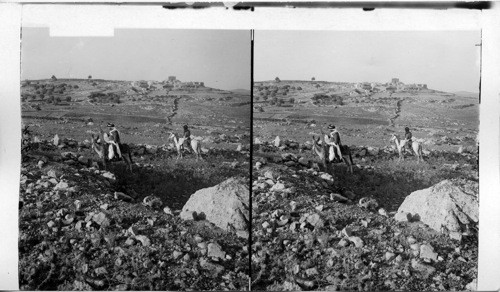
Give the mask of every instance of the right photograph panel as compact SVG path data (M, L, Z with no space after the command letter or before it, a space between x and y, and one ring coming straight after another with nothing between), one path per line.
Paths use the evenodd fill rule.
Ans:
M255 31L254 54L253 117L252 255L252 290L421 290L475 290L477 282L478 238L478 146L481 31Z

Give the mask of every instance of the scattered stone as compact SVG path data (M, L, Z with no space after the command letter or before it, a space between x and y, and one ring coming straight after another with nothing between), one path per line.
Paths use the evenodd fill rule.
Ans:
M306 269L305 272L308 277L311 277L319 274L317 268L308 268L310 269Z
M176 259L180 258L183 254L182 252L175 250L172 255L174 259Z
M307 218L307 222L311 224L314 228L322 228L324 225L324 220L319 216L321 215L314 213L316 214L309 215Z
M407 241L409 244L413 244L417 242L417 240L412 236L408 236Z
M330 196L330 200L338 202L348 202L349 200L349 199L339 194L335 193L331 193Z
M348 227L345 227L341 232L343 236L348 237L353 236L353 233L352 228Z
M363 247L364 245L364 243L362 239L358 237L354 236L350 236L352 237L348 237L348 241L349 240L354 243L355 246L359 248Z
M163 204L162 200L159 198L155 196L146 196L143 200L143 205L151 207L153 209L160 209Z
M68 183L64 181L60 181L54 188L54 190L60 190L65 191L69 189L69 185Z
M106 215L105 213L101 212L99 213L94 215L92 219L92 220L98 224L103 227L108 226L110 225L109 220Z
M394 219L399 222L410 222L411 220L411 215L407 212L398 212L394 215Z
M342 238L339 242L338 245L342 247L344 247L348 245L349 243L346 239Z
M102 176L111 180L116 180L116 178L114 174L108 171L106 171L102 173Z
M378 211L379 214L383 216L388 217L388 213L387 212L384 208L380 208Z
M270 190L271 191L280 192L284 190L285 189L285 185L283 183L279 182L278 182L272 186Z
M122 200L128 202L130 202L134 200L133 198L127 195L122 192L115 192L114 194L114 198L118 200Z
M391 261L397 256L393 253L391 252L387 252L386 251L385 256L386 261L390 262Z
M171 209L167 206L165 206L163 210L165 214L169 215L173 215L173 213Z
M47 174L48 176L54 178L58 178L56 171L53 169L52 169L48 171Z
M427 279L430 275L436 271L436 270L434 267L421 263L416 259L412 259L411 263L411 267L415 270L421 272L423 275L424 279Z
M147 237L143 235L139 235L135 236L135 239L141 242L143 246L150 246L151 244L150 239Z
M434 251L433 247L427 244L425 244L420 246L420 258L425 259L429 259L433 261L437 261L438 254L435 252Z
M358 205L363 208L365 208L369 210L376 210L376 209L378 206L378 204L376 200L371 198L363 197L365 198L361 198Z
M220 259L224 259L226 255L226 254L222 249L220 245L216 243L209 243L207 247L207 256L214 258Z
M450 232L449 235L451 239L456 240L460 242L462 241L462 238L463 236L461 232Z

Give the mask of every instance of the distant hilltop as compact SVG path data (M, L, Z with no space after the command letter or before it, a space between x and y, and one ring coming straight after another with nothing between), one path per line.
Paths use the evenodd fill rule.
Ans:
M355 83L351 82L341 82L317 81L314 77L310 80L280 80L278 76L273 80L255 82L255 86L278 86L278 84L292 84L297 85L301 83L310 87L311 85L317 88L323 88L326 86L331 90L348 93L351 95L368 95L372 93L383 92L389 91L390 92L415 91L431 91L425 83L418 83L406 84L401 82L399 78L393 78L388 82L384 83L380 82L359 82Z
M281 80L277 76L274 81L269 81L255 82L258 83L275 83L298 82L309 82L313 83L322 84L326 83L336 85L340 90L347 89L355 89L358 91L370 91L374 92L391 91L413 91L428 90L427 84L422 83L418 83L406 84L401 82L399 78L393 78L388 82L384 83L380 82L359 82L355 83L351 82L340 82L318 81L313 77L310 81L302 80Z
M95 79L90 75L86 78L61 78L59 79L53 75L51 78L45 79L36 80L32 79L28 80L28 79L22 81L21 84L27 84L31 81L78 81L101 82L108 82L112 81L123 82L130 82L131 86L136 87L147 89L153 88L151 86L159 85L164 88L181 89L200 88L205 87L204 82L200 81L193 81L183 82L177 79L176 76L168 76L167 80L162 81L150 80L129 81L115 80Z

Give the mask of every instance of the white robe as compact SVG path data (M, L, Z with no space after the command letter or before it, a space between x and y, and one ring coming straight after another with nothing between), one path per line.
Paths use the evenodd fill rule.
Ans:
M109 137L108 133L104 133L103 136L105 142L109 144L108 157L109 160L113 159L115 153L113 145L115 145L117 150L118 155L121 159L121 151L119 146L117 142L114 141L109 139ZM119 134L118 130L114 129L115 132L116 130Z

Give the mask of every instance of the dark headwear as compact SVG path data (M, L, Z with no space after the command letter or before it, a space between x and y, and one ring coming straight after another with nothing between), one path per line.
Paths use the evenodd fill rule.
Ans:
M188 125L184 125L183 127L184 129L188 129Z
M408 132L409 131L409 127L405 127L405 131Z
M333 124L330 124L328 127L328 129L332 130L336 128L335 127Z
M112 123L108 123L107 126L108 127L114 127L116 126Z

